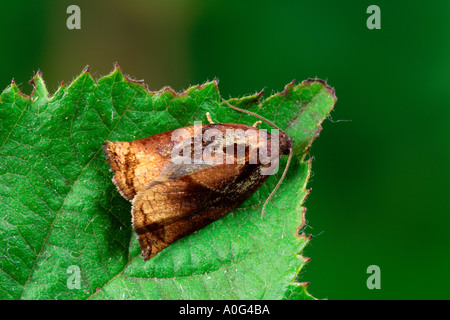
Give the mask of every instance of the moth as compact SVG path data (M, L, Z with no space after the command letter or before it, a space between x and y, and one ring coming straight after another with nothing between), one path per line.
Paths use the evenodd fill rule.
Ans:
M223 216L253 194L278 168L279 161L283 155L289 155L286 167L276 186L262 207L262 215L267 204L285 176L293 153L293 139L274 124L255 113L235 107L223 100L232 109L253 115L274 127L278 134L256 127L262 122L258 121L252 126L233 123L214 123L207 112L208 123L176 129L133 141L105 142L103 148L107 161L110 165L110 171L114 173L113 181L121 195L132 203L132 224L137 236L144 260L148 260L175 241L200 229Z

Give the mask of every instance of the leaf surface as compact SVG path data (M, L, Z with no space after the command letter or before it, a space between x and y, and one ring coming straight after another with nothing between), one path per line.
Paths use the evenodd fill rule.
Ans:
M189 125L199 120L207 122L205 114L208 110L215 121L253 124L258 118L229 109L221 100L217 80L177 93L168 87L156 92L150 92L144 83L126 78L117 66L112 73L95 81L86 70L68 86L63 85L50 97L40 72L32 80L34 91L30 96L23 95L14 82L0 94L0 299L311 299L304 283L298 283L298 273L307 260L300 253L310 239L299 232L304 220L302 204L308 192L306 185L310 171L310 161L303 161L312 140L319 134L321 124L335 104L334 90L318 79L288 84L282 92L263 99L262 93L227 101L235 106L255 112L275 123L293 137L295 156L285 180L266 209L265 216L261 218L261 206L279 179L286 159L282 160L282 168L248 199L225 217L176 242L147 262L142 260L131 222L131 204L120 196L111 180L112 174L102 152L103 141L133 140ZM271 129L264 122L259 128Z

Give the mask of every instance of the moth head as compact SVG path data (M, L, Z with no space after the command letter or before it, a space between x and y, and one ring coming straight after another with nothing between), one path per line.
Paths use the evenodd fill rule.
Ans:
M288 136L284 131L280 131L279 134L279 143L280 153L283 155L289 155L290 153L290 151L293 147L293 141L292 137Z
M223 98L221 99L231 108L238 111L252 115L264 121L275 128L279 130L279 142L280 154L289 156L284 170L281 177L273 190L266 200L263 206L261 213L261 217L263 217L266 206L281 184L288 170L293 154L293 139L285 132L278 127L272 122L257 114L246 110L235 107L230 104Z

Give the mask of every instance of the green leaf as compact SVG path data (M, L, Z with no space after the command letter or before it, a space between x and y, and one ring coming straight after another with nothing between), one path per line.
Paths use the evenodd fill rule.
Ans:
M206 121L205 113L209 111L215 121L253 124L257 119L229 108L222 102L216 81L193 87L179 94L168 88L152 93L143 83L128 79L117 66L113 72L95 82L87 70L67 86L63 85L50 98L40 72L32 80L34 91L29 97L22 94L14 82L0 96L0 299L310 299L305 283L298 283L298 273L307 260L300 253L310 239L300 232L304 217L303 202L308 193L306 188L311 162L303 160L313 139L318 135L321 123L335 105L334 91L321 80L308 80L299 84L289 83L282 92L262 100L262 93L228 101L234 105L258 113L287 131L295 141L295 157L286 178L266 209L265 216L261 218L261 206L280 177L281 169L247 200L229 214L199 231L176 242L147 262L142 260L131 222L131 204L122 198L111 181L112 175L101 148L104 141L133 140L192 124L198 120ZM263 123L262 128L271 128Z

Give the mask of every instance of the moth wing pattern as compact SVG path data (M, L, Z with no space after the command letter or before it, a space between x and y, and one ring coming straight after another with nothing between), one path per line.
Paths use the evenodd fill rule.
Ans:
M237 206L257 189L266 180L268 176L261 175L259 165L233 165L225 164L203 168L175 179L153 182L139 192L133 200L132 217L133 226L138 238L144 260L147 260L166 247L177 240L200 229L221 217Z
M206 162L196 163L195 150L195 126L180 128L189 134L188 139L182 141L181 147L187 147L187 164L172 161L176 144L173 139L174 130L165 132L145 138L128 142L104 142L104 151L111 166L110 171L116 172L112 180L124 198L132 202L132 224L138 238L144 260L148 260L173 242L200 229L228 213L257 190L267 179L273 168L259 161L252 161L263 145L260 140L244 139L243 132L250 128L254 134L260 130L253 127L241 124L229 123L225 124L208 124L201 127L202 134L209 129L215 129L219 140L208 139L201 141L200 152ZM278 160L292 145L292 139L282 133L279 138L282 153L270 154L274 164L278 164ZM228 133L232 128L238 136L231 138ZM271 151L269 143L267 150ZM185 154L183 149L183 159Z
M215 164L204 164L206 163L198 164L186 164L182 163L178 164L172 162L165 166L159 175L155 180L155 182L162 182L170 180L177 179L182 177L193 173L199 170L207 168L212 166Z

